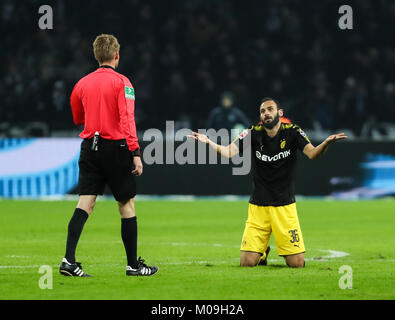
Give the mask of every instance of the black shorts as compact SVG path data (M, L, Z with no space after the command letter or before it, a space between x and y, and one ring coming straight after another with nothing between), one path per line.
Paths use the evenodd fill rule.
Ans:
M79 161L79 174L78 191L79 195L102 195L106 184L108 185L114 197L118 201L126 201L136 196L136 185L135 176L131 173L134 168L132 155L125 140L108 140L100 138L98 144L98 151L92 151L92 145L93 139L84 139L81 145L81 151Z

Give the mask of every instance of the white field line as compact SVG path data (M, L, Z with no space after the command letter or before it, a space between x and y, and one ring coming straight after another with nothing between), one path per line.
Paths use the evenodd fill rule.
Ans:
M158 262L157 265L195 265L193 264L202 265L210 264L213 265L229 265L233 263L237 263L239 260L238 256L234 258L230 258L225 260L217 260L213 259L207 260L183 261L163 262ZM0 269L37 269L41 267L41 265L6 265L4 266L0 266ZM384 262L391 263L395 263L395 259L373 259L372 261ZM117 264L106 264L106 266L111 267L119 267L123 269L125 265ZM271 262L283 262L283 259L269 259L269 267ZM56 269L59 267L59 263L51 266ZM318 262L325 261L329 260L313 260ZM304 259L307 261L313 261L310 259Z
M306 258L304 259L307 261L328 261L328 259L331 259L344 257L349 255L350 254L346 252L333 250L319 249L319 251L328 253L328 255L318 257ZM175 242L171 242L169 243L162 243L162 245L183 246L204 246L225 247L235 247L240 248L240 245L228 245L217 243L201 243ZM269 258L270 261L284 261L281 259L273 259ZM271 244L271 248L275 248L275 246Z
M319 249L319 251L323 252L327 252L330 254L328 255L317 258L313 257L308 259L311 260L322 260L327 261L327 259L339 258L344 257L349 255L350 254L342 251L329 250ZM305 260L307 260L306 258Z
M230 265L238 262L239 258L237 257L225 259L218 259L200 260L199 261L197 257L193 258L188 258L193 261L164 261L162 262L160 261L156 264L161 265L207 265L205 264L214 265ZM1 266L0 264L0 269L37 269L41 267L41 265L7 265ZM375 261L391 263L395 263L395 259L373 259L369 261ZM306 258L305 261L312 261L321 262L325 261L328 262L329 260L322 259L318 259ZM118 264L106 264L106 266L111 267L119 267L124 268L124 265ZM271 262L283 262L283 259L269 259L269 267ZM59 267L59 263L51 266L56 269Z
M180 265L203 264L229 264L234 261L238 261L240 259L238 257L226 259L220 259L198 260L202 257L190 257L188 261L168 261L160 263L166 265ZM229 245L218 243L205 243L183 242L162 242L161 245L182 246L196 246L205 247L209 246L214 247L226 247L239 248L239 245ZM306 258L305 261L328 261L328 259L332 259L344 257L350 254L345 252L340 251L332 250L319 249L319 251L328 253L329 254L324 256L318 257ZM0 265L0 269L12 269L35 268L39 268L41 265ZM24 258L22 259L30 258L29 256L19 255L7 255L4 257L11 258ZM269 261L274 262L279 262L284 260L282 259L273 259L269 258ZM60 265L53 265L53 267L57 267ZM116 241L116 243L120 243L120 241ZM270 247L275 248L273 245Z
M215 259L201 260L200 261L201 257L189 257L187 261L164 261L159 263L163 265L190 265L199 264L203 265L208 264L219 264L228 265L239 261L239 257L230 258L226 259ZM318 249L319 252L327 253L327 255L309 258L305 258L306 261L319 261L326 262L332 259L340 258L345 257L350 255L349 253L341 251L326 249ZM219 247L224 247L239 248L239 245L232 245L217 243L186 242L161 242L160 245L169 246L180 246ZM0 269L13 269L34 268L38 268L42 265L0 265ZM11 258L23 258L23 259L32 257L21 255L7 255L4 257ZM269 255L269 262L280 262L285 261L281 258L276 258L272 259ZM374 261L395 262L395 259L374 259ZM109 243L123 243L120 241L110 241ZM119 266L119 264L114 264L110 266ZM59 267L59 265L53 265L53 267ZM276 246L271 245L272 249ZM155 245L159 245L156 242ZM107 264L105 265L109 266L111 265Z
M0 265L0 269L22 269L33 268L37 268L37 269L41 267L41 265L22 265L24 266L16 265ZM59 267L60 263L59 265L52 265L52 267Z

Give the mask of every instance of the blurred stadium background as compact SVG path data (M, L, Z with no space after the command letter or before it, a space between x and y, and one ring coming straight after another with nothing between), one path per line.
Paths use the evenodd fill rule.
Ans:
M291 1L278 0L264 1L202 0L166 1L122 0L112 4L107 1L23 1L1 0L0 5L0 22L2 33L0 78L0 198L41 197L74 193L78 176L79 128L74 127L68 98L76 81L97 67L92 51L92 41L99 33L112 33L118 37L121 47L119 71L130 78L136 90L136 120L140 141L145 130L152 128L165 129L166 120L175 121L175 128L242 127L258 121L258 108L261 97L272 96L279 100L287 117L302 127L315 144L331 133L343 131L349 136L349 141L335 145L321 161L312 163L300 156L297 178L297 193L306 196L332 196L340 198L368 198L395 195L395 81L393 75L395 68L395 47L391 32L395 18L395 3L391 1L352 1L354 30L340 30L338 26L338 7L344 3L337 1ZM138 181L138 194L159 195L174 194L210 196L217 195L249 195L251 188L249 179L244 176L232 176L230 165L146 165L144 174ZM38 7L44 3L53 7L53 30L41 30L38 26ZM208 184L209 178L221 181L220 185ZM219 113L223 118L215 120Z

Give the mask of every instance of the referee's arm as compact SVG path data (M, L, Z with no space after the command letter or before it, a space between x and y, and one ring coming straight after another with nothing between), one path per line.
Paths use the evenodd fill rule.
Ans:
M136 126L135 121L135 106L134 99L130 99L125 97L125 85L131 87L130 82L127 82L121 86L118 93L118 106L120 121L120 125L122 129L126 136L126 140L130 151L140 154L140 147L138 142Z
M131 83L125 79L118 93L118 107L120 119L120 125L122 129L126 136L126 141L129 148L133 155L134 171L133 169L132 174L138 176L142 175L143 171L143 165L141 159L140 147L138 142L137 131L135 121L135 108L134 99L130 99L125 96L125 86L132 87Z
M73 89L70 99L71 108L72 110L73 120L76 125L81 125L85 123L85 114L83 105L79 95L79 93L78 82Z

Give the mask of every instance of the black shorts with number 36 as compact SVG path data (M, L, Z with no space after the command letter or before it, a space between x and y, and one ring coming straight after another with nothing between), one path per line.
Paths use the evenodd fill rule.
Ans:
M134 168L132 155L125 140L108 140L100 138L98 144L98 151L92 150L93 139L84 139L81 144L81 151L79 161L79 174L78 191L79 195L102 195L106 184L108 185L114 197L118 201L126 201L136 196L136 185L135 176L131 173Z

